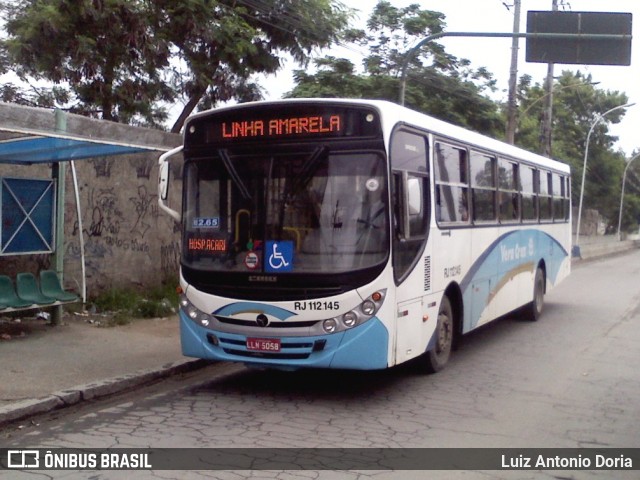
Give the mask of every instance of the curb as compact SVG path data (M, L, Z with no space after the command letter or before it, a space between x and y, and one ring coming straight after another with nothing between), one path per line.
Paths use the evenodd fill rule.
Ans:
M183 360L167 364L157 368L147 369L97 382L86 384L55 392L45 397L20 401L0 408L0 426L16 421L55 410L68 407L86 401L103 397L122 392L147 383L174 375L193 371L209 365L213 362L200 359L195 360Z

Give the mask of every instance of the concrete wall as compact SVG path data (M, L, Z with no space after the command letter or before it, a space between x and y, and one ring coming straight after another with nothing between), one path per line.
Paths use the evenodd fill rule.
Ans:
M167 215L159 211L157 200L157 154L138 154L119 157L104 157L77 163L81 209L83 217L82 232L80 232L70 175L67 176L65 215L65 279L77 281L80 277L80 234L85 240L86 273L90 293L96 293L112 287L128 286L149 287L168 279L177 277L179 254L179 226Z
M629 238L619 241L617 235L606 235L602 236L588 236L580 237L580 258L573 257L574 262L581 260L591 260L616 254L625 252L636 248L640 248L640 241L633 238Z

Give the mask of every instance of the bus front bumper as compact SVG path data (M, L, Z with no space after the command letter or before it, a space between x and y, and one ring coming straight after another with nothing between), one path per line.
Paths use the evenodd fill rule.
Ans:
M258 352L247 349L247 336L212 330L196 324L181 311L180 316L180 331L182 352L185 356L222 361L241 362L247 365L286 369L309 368L327 368L368 370L385 369L388 365L388 350L389 336L387 330L379 319L375 317L352 329L333 334L309 337L278 337L265 335L260 338L277 338L280 342L280 352Z

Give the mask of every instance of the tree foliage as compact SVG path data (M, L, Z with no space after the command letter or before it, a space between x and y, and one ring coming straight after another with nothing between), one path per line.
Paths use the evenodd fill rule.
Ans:
M599 89L591 76L565 70L554 83L552 136L553 156L570 164L572 169L572 199L575 206L579 205L579 200L587 137L590 129L594 126L589 143L583 202L583 208L595 208L609 220L610 225L617 224L621 191L621 181L625 163L624 153L615 150L616 137L610 134L609 129L610 125L619 123L623 118L625 113L624 109L615 110L603 117L601 115L611 109L628 102L628 98L624 93ZM533 83L531 77L525 76L520 79L518 93L520 108L518 128L516 135L516 144L532 151L541 151L540 130L546 93L541 85Z
M47 80L59 86L66 85L74 94L76 103L71 110L77 113L128 123L137 114L149 122L163 118L163 113L153 109L157 100L169 100L172 96L160 77L160 72L169 64L168 45L158 39L156 34L148 29L143 3L126 0L83 1L53 0L44 1L24 0L15 4L4 4L8 15L6 26L9 37L5 44L17 71L22 78L31 77L37 80Z
M407 58L407 52L421 40L432 34L442 32L445 27L445 17L442 13L421 9L417 3L399 9L387 1L379 1L368 19L366 32L362 30L352 30L349 36L353 47L368 49L362 64L362 72L348 59L329 56L315 60L316 73L310 73L302 69L294 72L295 88L287 95L293 97L344 97L398 100L403 66L407 61L407 84L405 104L409 107L457 124L467 126L484 133L495 134L502 130L502 122L496 103L484 95L495 87L495 82L490 73L484 68L473 70L468 60L460 59L446 53L442 45L432 41Z
M188 101L173 130L177 130L189 113L199 104L205 108L233 99L244 100L254 100L261 97L259 86L250 80L255 73L275 73L281 66L281 55L286 52L291 55L296 62L305 63L314 49L328 46L339 39L341 31L347 26L349 15L344 8L328 0L230 0L215 2L204 0L193 0L186 2L176 2L172 0L157 0L159 30L164 32L170 44L177 47L179 57L187 67L186 72L176 75L175 81L181 93ZM212 3L216 3L216 8L212 8Z
M336 41L347 24L350 14L341 4L326 0L116 0L21 0L2 2L8 36L3 43L0 65L9 63L22 78L44 79L69 90L74 103L70 109L74 112L127 123L158 124L167 118L166 103L184 100L184 108L172 130L179 131L186 116L199 106L204 108L232 99L242 100L260 98L261 90L251 77L257 73L272 73L280 69L280 57L286 52L299 62L306 61L314 48L325 47ZM9 60L2 63L2 54Z

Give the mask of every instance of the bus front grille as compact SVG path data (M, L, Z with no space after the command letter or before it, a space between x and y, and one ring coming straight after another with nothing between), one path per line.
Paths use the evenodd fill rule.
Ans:
M258 352L248 351L229 349L225 348L224 352L230 355L232 355L249 358L273 359L284 360L302 360L307 359L310 355L310 353L272 353Z

